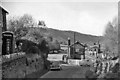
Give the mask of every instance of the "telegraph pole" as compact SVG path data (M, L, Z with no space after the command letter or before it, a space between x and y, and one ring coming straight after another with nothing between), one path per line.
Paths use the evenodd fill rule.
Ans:
M74 40L73 51L73 56L75 53L75 31L74 33Z

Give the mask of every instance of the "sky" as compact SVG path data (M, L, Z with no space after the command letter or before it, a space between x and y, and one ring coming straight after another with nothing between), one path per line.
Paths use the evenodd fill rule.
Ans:
M7 17L12 16L21 16L26 13L32 15L35 19L36 21L41 20L45 21L46 24L48 28L52 28L62 30L69 30L76 31L81 33L94 35L98 36L102 36L104 33L106 24L110 21L112 21L113 18L118 15L118 0L2 0L0 4L10 13L7 16Z

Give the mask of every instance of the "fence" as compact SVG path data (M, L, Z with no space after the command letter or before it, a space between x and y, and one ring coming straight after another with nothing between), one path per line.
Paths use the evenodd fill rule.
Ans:
M110 72L114 72L114 73L118 71L119 65L117 68L116 65L118 63L119 59L115 59L117 60L111 60L102 62L98 64L99 65L95 67L97 67L96 70L97 68L96 73L97 74L99 75L99 78L104 77L104 74L106 74Z

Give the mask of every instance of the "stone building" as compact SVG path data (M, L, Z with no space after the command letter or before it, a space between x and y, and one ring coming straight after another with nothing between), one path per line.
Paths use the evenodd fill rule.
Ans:
M6 21L6 14L8 14L8 13L4 8L0 6L0 23L1 25L0 26L2 27L2 31L6 31L7 30Z
M74 42L76 43L70 45L70 57L76 59L85 59L85 45L81 43L78 41Z
M0 6L0 54L1 56L2 46L2 32L7 30L6 21L6 14L8 14L8 13L4 8Z

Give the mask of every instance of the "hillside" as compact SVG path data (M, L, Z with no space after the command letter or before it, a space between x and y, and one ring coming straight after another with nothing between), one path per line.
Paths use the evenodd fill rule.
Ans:
M67 43L68 36L70 38L73 43L74 37L74 31L66 31L60 30L49 28L43 29L45 28L39 28L42 35L43 34L46 36L51 36L56 39L60 42L66 42ZM76 40L81 41L79 42L91 44L91 43L94 44L92 43L99 41L97 40L101 41L103 37L101 36L95 36L86 34L78 33L80 32L75 32L76 34Z

